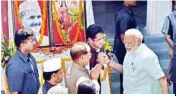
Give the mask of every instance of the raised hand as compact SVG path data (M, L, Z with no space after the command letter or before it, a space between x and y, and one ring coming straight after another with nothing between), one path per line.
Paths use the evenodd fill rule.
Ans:
M102 65L98 64L96 64L94 68L91 70L90 75L91 79L93 80L97 80L99 76L101 71Z

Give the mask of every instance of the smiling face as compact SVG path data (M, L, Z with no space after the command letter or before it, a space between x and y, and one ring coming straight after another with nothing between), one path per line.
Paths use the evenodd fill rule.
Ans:
M125 35L124 38L124 44L127 51L128 52L130 52L135 45L136 42L135 41L136 39L134 35Z
M27 10L23 12L23 15L21 15L22 21L22 23L25 28L29 28L35 32L33 33L39 33L41 28L42 20L40 9L36 10L38 9L34 10Z
M106 37L104 33L99 33L97 34L96 35L94 39L88 38L90 39L88 39L91 46L94 48L98 49L102 47L104 43Z
M124 44L127 52L135 52L141 43L141 39L136 38L136 36L134 35L125 35L124 38Z
M34 31L35 34L39 34L41 28L42 20L41 9L39 5L38 1L34 1L30 0L30 1L28 0L26 0L19 5L19 10L23 26L25 27L23 28L28 28Z

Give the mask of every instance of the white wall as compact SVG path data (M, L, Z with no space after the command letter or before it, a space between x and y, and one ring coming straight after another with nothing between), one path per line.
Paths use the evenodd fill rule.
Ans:
M163 24L164 21L166 16L172 11L172 4L171 0L163 1L155 0L151 1L153 0L148 0L147 3L147 24L146 29L147 29L149 34L157 34L161 33L161 31Z

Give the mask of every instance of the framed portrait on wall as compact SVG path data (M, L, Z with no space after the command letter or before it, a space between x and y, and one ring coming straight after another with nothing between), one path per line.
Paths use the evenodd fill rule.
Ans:
M33 1L26 0L24 1L13 1L14 7L15 16L14 19L15 26L15 30L18 30L20 28L28 28L34 31L34 39L37 43L37 46L49 46L49 38L48 21L47 4L48 3L47 1L43 1L39 0Z
M52 26L53 32L53 36L54 44L57 45L72 45L77 42L80 41L85 42L86 38L85 29L85 22L84 5L84 1L82 0L53 0L51 4L52 4L52 10L53 22Z

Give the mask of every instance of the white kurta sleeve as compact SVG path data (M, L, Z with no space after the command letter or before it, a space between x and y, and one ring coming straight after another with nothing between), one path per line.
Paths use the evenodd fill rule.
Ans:
M97 80L93 80L91 81L95 84L97 92L95 93L99 94L100 88L100 86Z
M158 79L164 76L165 76L163 70L162 70L157 57L153 56L149 56L145 58L144 63L144 68L150 75L156 79Z
M47 94L68 94L68 88L63 87L58 84L58 85L52 87L48 90Z

